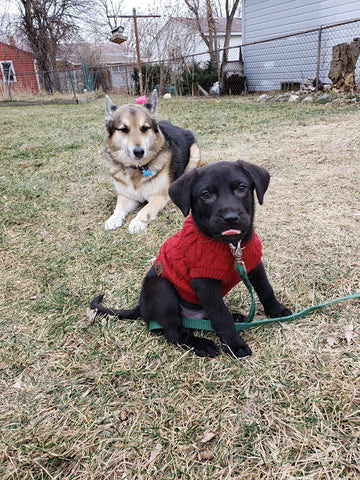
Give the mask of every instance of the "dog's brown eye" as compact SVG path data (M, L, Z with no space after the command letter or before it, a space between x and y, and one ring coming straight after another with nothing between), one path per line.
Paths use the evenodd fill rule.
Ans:
M207 199L211 198L211 193L209 191L205 190L201 192L201 198L205 200L209 200Z
M141 127L141 132L144 133L149 130L150 127L146 125L145 125Z
M235 190L238 192L242 193L246 191L247 187L246 185L240 184L236 186Z
M126 134L129 133L129 128L127 126L123 126L117 129L117 130L121 131L121 132Z

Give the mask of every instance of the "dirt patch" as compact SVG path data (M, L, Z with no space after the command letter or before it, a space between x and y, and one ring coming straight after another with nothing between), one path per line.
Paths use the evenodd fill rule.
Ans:
M13 106L20 107L26 106L49 105L55 105L76 104L80 102L76 99L60 99L58 100L40 100L28 101L22 100L16 101L18 100L10 101L1 101L0 103L0 107L15 107Z

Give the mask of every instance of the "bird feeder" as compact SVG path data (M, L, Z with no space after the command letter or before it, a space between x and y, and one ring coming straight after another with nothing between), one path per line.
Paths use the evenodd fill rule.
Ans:
M111 31L112 37L111 35L110 41L114 43L120 44L126 41L128 39L123 35L124 31L124 27L120 26L118 27L117 27Z

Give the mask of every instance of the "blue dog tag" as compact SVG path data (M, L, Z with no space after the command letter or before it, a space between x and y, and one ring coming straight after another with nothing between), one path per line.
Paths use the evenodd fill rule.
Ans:
M145 169L141 171L143 172L142 173L144 177L149 176L153 175L152 174L152 173L151 169Z

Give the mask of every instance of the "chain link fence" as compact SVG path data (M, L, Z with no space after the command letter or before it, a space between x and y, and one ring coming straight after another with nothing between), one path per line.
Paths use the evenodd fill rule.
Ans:
M350 43L355 39L360 37L360 19L348 22L322 26L318 28L259 42L243 45L243 54L248 87L249 91L258 91L279 90L286 85L303 87L308 79L313 79L324 86L332 84L329 78L330 63L332 59L332 50L334 46L343 43ZM355 83L360 86L360 67L355 72Z
M324 25L313 29L247 44L237 46L227 49L227 63L218 68L209 61L209 55L205 52L195 55L184 57L173 58L160 64L148 63L143 66L144 90L149 92L156 84L162 94L172 89L176 94L218 94L233 95L244 94L248 92L261 92L273 90L297 90L312 84L316 89L332 85L329 75L332 60L333 48L340 44L350 44L355 41L359 40L358 47L360 52L360 19L329 25ZM356 67L354 77L355 83L354 87L360 87L360 60L355 61ZM223 57L223 51L219 51L219 58ZM346 58L340 61L347 62ZM140 89L136 84L135 89Z
M156 87L161 94L168 93L179 95L216 94L235 95L250 92L262 92L272 90L288 90L299 89L313 80L315 86L330 85L329 73L332 57L333 47L340 44L349 44L356 39L360 39L360 19L328 25L287 35L229 48L227 52L228 62L220 68L213 62L209 62L209 53L203 52L198 54L172 58L166 61L156 62L142 62L142 80L144 93L149 93ZM114 91L130 94L140 94L140 85L137 67L132 63L124 65L88 67L55 72L37 73L37 83L40 91L59 92L76 96L84 91L101 90L105 92ZM0 98L10 98L20 92L25 93L30 82L30 75L26 78L27 74L16 73L16 83L7 83L5 78L0 78ZM357 61L355 72L355 85L360 88L360 61ZM223 55L223 51L218 51L220 59Z

